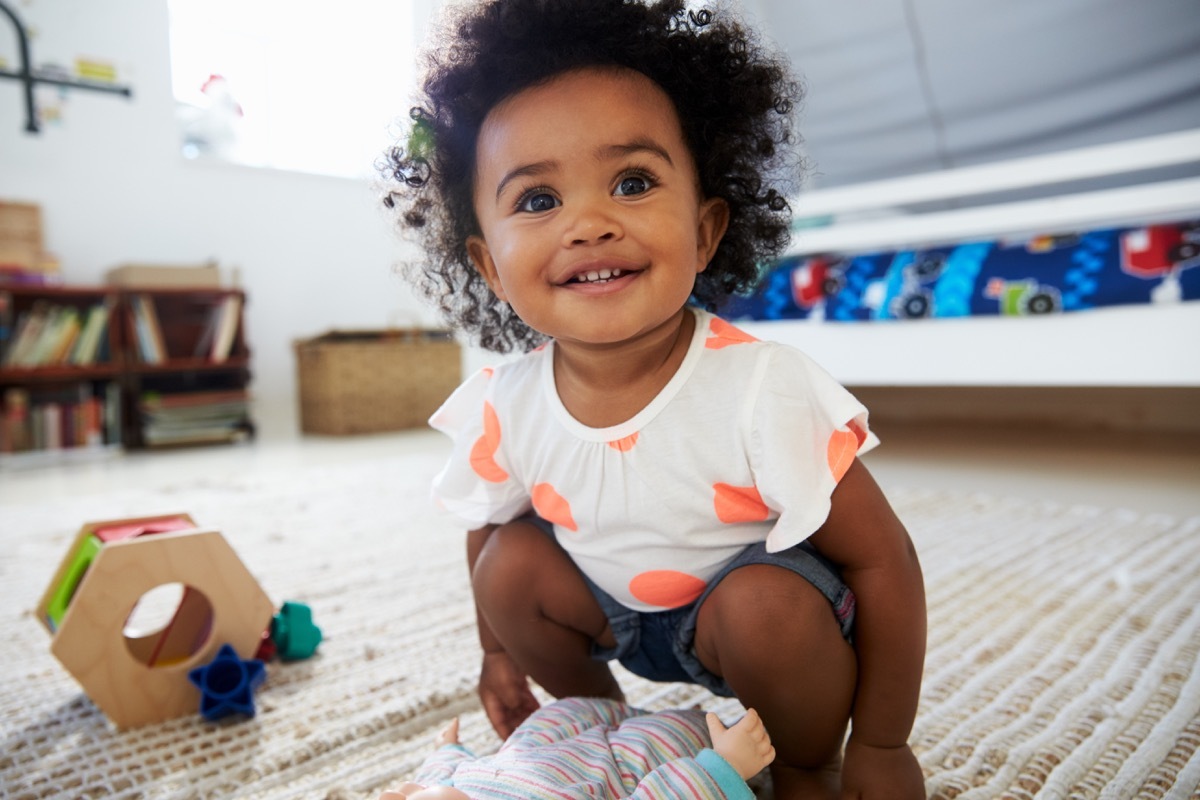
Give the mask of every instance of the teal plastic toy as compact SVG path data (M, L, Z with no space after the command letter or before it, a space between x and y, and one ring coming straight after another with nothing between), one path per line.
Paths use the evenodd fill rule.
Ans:
M270 635L276 646L278 655L285 661L291 661L309 658L314 654L322 639L321 629L313 623L311 608L305 604L293 601L285 601L280 610L272 620Z

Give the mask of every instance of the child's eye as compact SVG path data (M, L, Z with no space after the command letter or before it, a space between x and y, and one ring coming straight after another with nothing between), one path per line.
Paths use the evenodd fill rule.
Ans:
M651 182L646 176L640 175L628 175L620 180L615 192L618 196L626 196L642 194L651 188Z
M558 199L548 192L535 190L526 193L518 200L517 207L518 211L534 213L549 211L559 205Z

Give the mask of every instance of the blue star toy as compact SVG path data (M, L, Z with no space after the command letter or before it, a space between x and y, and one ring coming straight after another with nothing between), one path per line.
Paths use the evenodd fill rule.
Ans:
M210 664L190 670L188 679L201 690L200 713L208 720L213 721L234 713L255 716L253 692L265 679L264 663L257 659L241 659L231 645L224 643Z

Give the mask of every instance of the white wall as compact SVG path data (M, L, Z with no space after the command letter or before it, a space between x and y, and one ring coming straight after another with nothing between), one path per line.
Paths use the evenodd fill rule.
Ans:
M391 230L366 182L188 161L180 156L171 89L166 3L161 0L35 0L29 4L9 3L36 33L32 45L35 64L53 60L70 66L75 55L89 55L116 63L119 81L133 86L133 99L91 92L66 90L62 122L46 126L41 134L26 133L20 84L11 80L0 81L0 199L32 201L41 204L47 247L60 258L64 279L73 284L101 283L106 269L120 262L191 263L215 258L229 274L236 265L248 295L246 331L253 354L253 390L259 402L258 418L265 432L295 429L293 340L336 327L380 327L392 320L434 320L392 270L404 247ZM0 52L15 70L15 35L10 44L7 18L0 18ZM404 97L397 97L397 117L406 112Z
M237 266L248 295L247 332L254 356L254 391L259 400L258 420L266 432L295 430L295 386L292 341L336 327L379 327L394 319L434 322L431 314L391 270L404 252L365 182L187 161L179 155L170 82L167 11L164 0L32 0L13 6L36 30L34 61L59 60L69 65L76 54L115 61L120 81L133 85L133 99L76 91L66 94L63 120L37 135L25 133L19 84L0 80L0 197L41 203L48 246L60 257L65 278L72 283L99 283L106 268L125 261L190 263L215 257L226 269ZM1188 307L1163 316L1160 309L1123 309L1043 323L1055 327L1054 336L1037 336L1041 329L1022 323L1020 331L1008 321L962 321L952 327L915 326L910 330L834 330L803 325L772 327L759 335L796 339L844 381L858 385L1005 385L1196 386L1198 380L1179 373L1196 374L1196 355L1186 345L1200 330L1199 309ZM1160 337L1127 336L1124 348L1092 348L1084 359L1072 349L1082 337L1061 335L1094 324L1107 330L1143 331L1147 311L1169 331ZM414 1L421 30L441 0ZM9 56L17 50L0 19L0 54ZM467 370L496 359L478 351L469 351ZM405 114L406 101L397 97L397 117ZM1030 370L1031 357L1045 368Z

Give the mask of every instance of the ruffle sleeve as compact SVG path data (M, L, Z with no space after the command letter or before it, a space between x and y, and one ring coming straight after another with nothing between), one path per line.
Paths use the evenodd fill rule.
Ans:
M757 487L766 505L780 513L766 540L767 551L775 553L804 541L823 524L830 510L832 493L857 456L877 446L878 440L869 428L867 408L811 359L799 351L781 346L772 350L752 419L751 462Z
M433 481L432 498L437 508L471 531L489 524L501 524L521 516L531 508L529 494L513 477L504 452L503 424L492 398L493 369L485 368L467 379L430 418L429 425L450 437L453 444L452 453L445 466Z

